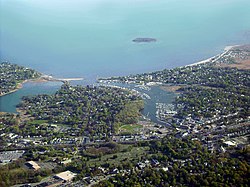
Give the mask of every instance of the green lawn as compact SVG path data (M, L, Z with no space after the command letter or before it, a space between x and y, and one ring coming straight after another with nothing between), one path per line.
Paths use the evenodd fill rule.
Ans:
M123 125L120 127L120 131L122 132L126 132L133 133L140 131L141 128L143 128L143 126L138 124L131 124L127 125Z

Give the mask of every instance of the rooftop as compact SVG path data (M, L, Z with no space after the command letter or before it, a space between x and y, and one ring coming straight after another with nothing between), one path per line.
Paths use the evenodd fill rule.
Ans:
M37 163L33 161L30 161L26 163L33 168L35 170L37 170L41 168Z
M76 175L76 174L70 171L64 171L66 172L62 172L54 176L65 181L71 181Z

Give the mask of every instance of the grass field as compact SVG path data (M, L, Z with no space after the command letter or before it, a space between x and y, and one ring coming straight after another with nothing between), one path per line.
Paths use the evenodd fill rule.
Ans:
M149 147L133 147L130 145L122 145L127 147L128 150L125 152L120 152L112 154L103 155L101 158L91 159L86 163L91 167L94 166L100 166L106 163L109 163L110 165L117 166L126 161L133 162L139 162L140 158L144 155L146 155L148 150L149 150Z
M136 124L130 124L126 125L122 125L119 129L120 132L122 133L126 132L127 133L132 133L132 134L137 132L141 130L143 127L142 125Z

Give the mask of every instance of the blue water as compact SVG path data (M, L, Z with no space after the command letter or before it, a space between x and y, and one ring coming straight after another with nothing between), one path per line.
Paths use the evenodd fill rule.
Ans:
M41 72L59 77L82 77L86 78L81 84L93 83L97 77L124 75L158 70L186 65L212 56L223 51L225 46L246 43L250 43L250 0L211 0L207 1L195 0L71 0L0 0L0 61L8 61L36 69ZM156 38L158 42L150 43L133 43L132 40L138 37L147 37ZM3 103L10 97L19 97L19 91L9 96L0 98L0 109L3 110ZM28 89L29 94L36 93ZM5 105L4 110L10 106Z
M156 103L168 103L168 104L172 103L177 95L176 93L166 91L159 86L151 86L149 90L142 89L139 87L133 84L128 84L116 83L115 85L131 89L135 90L141 93L142 94L146 94L150 97L148 98L144 98L144 108L142 112L143 115L147 118L156 123L163 124L161 125L166 125L166 123L162 122L159 121L156 117Z
M23 96L27 96L41 94L52 94L54 93L60 88L61 84L62 83L56 82L51 82L35 83L30 82L24 84L22 89L21 89L16 92L0 97L0 111L16 113L16 106L21 100Z

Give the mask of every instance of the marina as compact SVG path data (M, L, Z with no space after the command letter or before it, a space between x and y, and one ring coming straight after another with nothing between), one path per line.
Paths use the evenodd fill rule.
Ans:
M161 103L156 103L156 118L162 122L165 122L168 118L173 116L173 115L177 114L177 111L175 111L175 108L173 104Z

